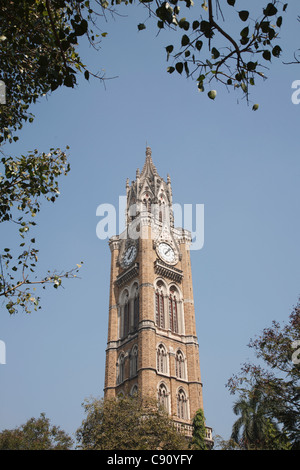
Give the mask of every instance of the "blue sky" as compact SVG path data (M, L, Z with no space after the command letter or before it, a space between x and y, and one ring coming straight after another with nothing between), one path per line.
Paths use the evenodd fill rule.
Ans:
M36 221L38 225L33 232L40 250L39 271L43 274L49 269L69 269L84 260L79 279L65 282L62 290L48 289L42 293L42 311L10 317L1 305L0 338L6 345L6 365L0 365L0 429L12 428L43 412L55 423L72 435L83 420L82 402L86 397L103 395L108 312L110 253L107 242L96 238L96 208L104 202L118 206L119 196L125 195L126 178L135 179L136 170L144 165L146 142L151 146L153 160L161 177L171 176L174 202L182 204L205 204L205 241L202 250L192 252L193 282L206 420L216 433L228 439L235 417L232 411L233 398L225 387L227 381L252 354L246 344L274 320L286 321L300 294L299 285L299 136L300 105L291 104L292 82L300 78L299 66L282 66L280 59L273 62L268 80L253 89L252 99L261 105L256 113L233 92L217 86L217 99L212 101L198 91L195 82L167 72L164 47L172 42L167 31L156 37L156 31L147 21L147 31L138 32L136 25L147 17L143 9L129 7L125 10L130 16L103 23L103 31L108 33L98 54L83 46L83 51L93 71L104 69L107 77L118 77L102 85L94 80L80 80L79 88L59 90L32 108L36 117L34 123L25 125L16 144L4 149L17 155L36 148L45 152L51 147L69 148L71 173L60 181L61 195L55 204L44 203ZM290 5L285 20L289 27L283 29L282 40L287 52L283 59L290 59L297 45L294 39L299 32L297 7ZM15 226L3 226L1 239L6 246L14 237Z

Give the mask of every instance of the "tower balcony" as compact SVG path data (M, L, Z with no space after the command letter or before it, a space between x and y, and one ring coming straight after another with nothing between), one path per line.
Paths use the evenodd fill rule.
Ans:
M183 433L189 439L191 439L193 435L193 426L192 424L174 420L175 428L176 426L177 431ZM207 426L206 427L206 431L205 442L208 448L212 450L214 443L212 435L212 428Z

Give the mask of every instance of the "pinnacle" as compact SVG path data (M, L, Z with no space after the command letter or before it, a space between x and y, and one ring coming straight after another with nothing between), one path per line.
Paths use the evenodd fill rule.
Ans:
M141 177L145 177L151 175L158 175L157 170L152 160L152 151L150 147L148 145L146 148L146 158L145 163L143 169L141 173Z

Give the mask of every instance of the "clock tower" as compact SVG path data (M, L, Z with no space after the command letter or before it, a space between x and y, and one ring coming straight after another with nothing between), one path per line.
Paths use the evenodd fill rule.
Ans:
M108 334L106 361L104 397L113 397L119 394L137 394L141 396L154 396L165 407L179 428L184 429L187 434L191 433L191 423L196 412L199 408L203 409L202 386L199 359L199 350L196 331L191 267L189 246L191 242L190 232L182 228L175 228L172 206L172 193L170 177L165 181L160 177L152 160L151 149L146 147L146 159L142 171L136 170L136 180L130 184L127 179L126 188L127 201L126 214L126 227L123 233L112 237L109 241L111 253L111 265ZM211 429L207 427L207 438L211 441Z

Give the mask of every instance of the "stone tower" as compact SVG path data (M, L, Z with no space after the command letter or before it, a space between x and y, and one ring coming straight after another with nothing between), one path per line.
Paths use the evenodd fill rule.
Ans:
M141 173L136 170L136 180L126 184L127 203L126 214L126 228L122 234L110 238L111 261L108 337L106 356L106 363L104 397L111 397L120 394L134 394L155 396L168 411L179 427L183 427L188 434L191 430L191 422L197 410L203 406L198 344L196 331L191 266L189 248L191 241L190 232L181 228L174 228L174 220L172 208L172 191L169 174L166 182L159 176L152 160L151 149L147 146L145 163Z

